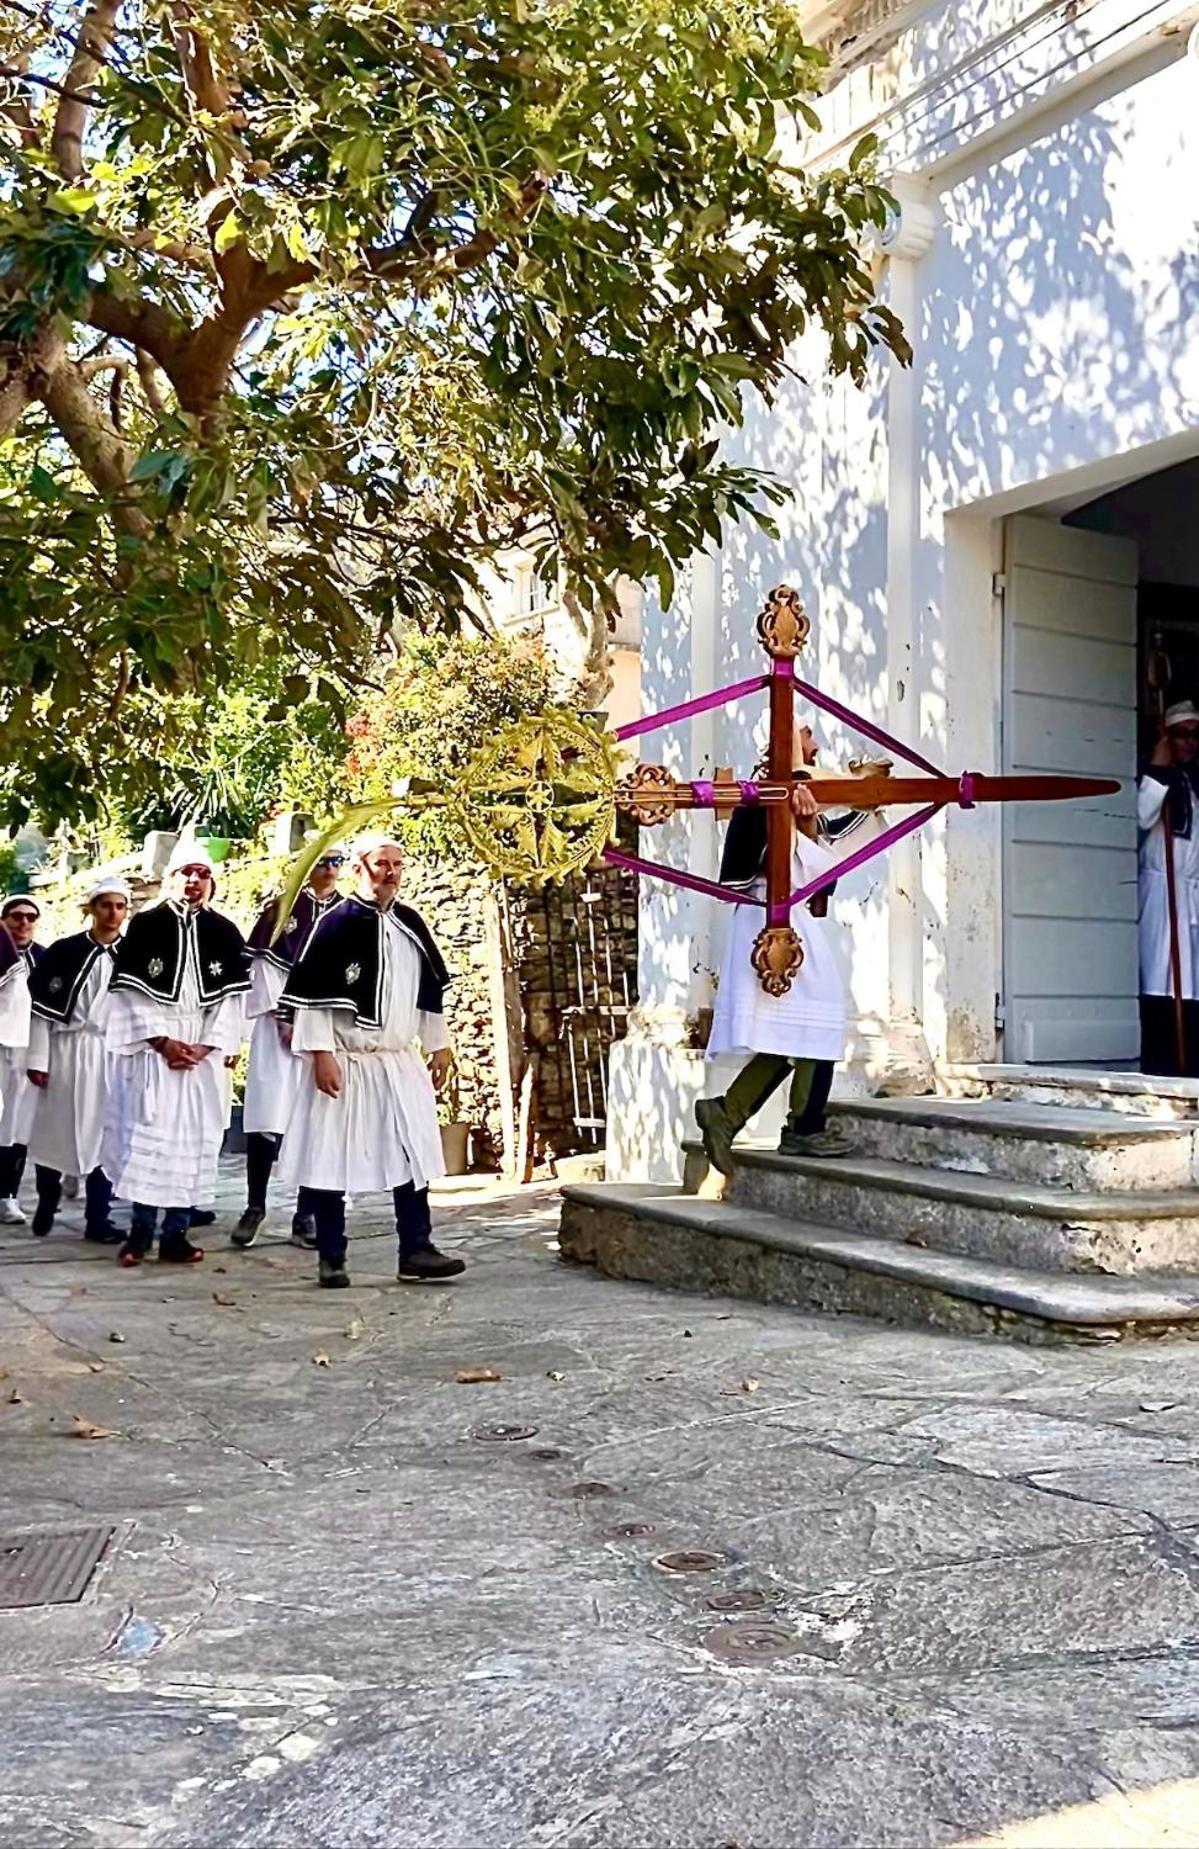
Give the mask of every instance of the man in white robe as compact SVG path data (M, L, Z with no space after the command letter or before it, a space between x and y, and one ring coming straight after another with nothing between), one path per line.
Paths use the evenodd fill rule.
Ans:
M725 1175L733 1173L733 1140L785 1080L789 1080L788 1115L779 1146L781 1154L839 1157L851 1152L853 1145L841 1130L825 1125L824 1116L836 1063L843 1057L846 1034L845 986L827 932L828 891L817 894L797 921L805 957L786 994L770 997L750 964L754 942L766 919L762 904L736 904L717 992L707 1059L735 1052L747 1061L723 1095L699 1100L695 1117L709 1161ZM741 887L755 900L765 894L766 818L761 810L739 809L730 822L720 873L722 883ZM791 794L794 829L791 875L793 889L832 869L840 857L821 836L818 804L800 782ZM814 766L817 751L809 727L796 721L795 756L798 767Z
M28 976L43 954L43 947L33 941L41 908L29 895L10 895L0 906L0 924L3 928L3 955L0 959L0 1138L0 1224L24 1224L26 1217L17 1200L26 1161L27 1145L38 1093L27 1079L27 1053L30 1033L31 1013Z
M250 986L246 944L234 923L211 907L215 884L212 860L193 842L178 845L168 864L163 901L136 914L120 946L110 986L108 1046L113 1058L101 1163L117 1195L132 1202L130 1233L119 1254L123 1265L138 1266L152 1249L159 1209L164 1210L159 1255L162 1261L193 1264L205 1255L186 1238L194 1209L212 1205L220 1147L231 1109L229 1065L242 1041L245 998Z
M243 1249L254 1245L267 1212L267 1189L305 1064L293 1051L291 1011L279 1008L288 973L324 914L339 901L338 883L347 855L332 849L316 861L283 932L276 937L277 901L266 904L248 940L253 959L247 1017L253 1021L243 1105L243 1129L246 1140L247 1205L232 1235L232 1244ZM300 1190L292 1220L292 1243L308 1249L316 1248L315 1219L305 1190Z
M432 1242L428 1187L444 1171L435 1095L446 1081L452 1058L442 1003L450 975L420 914L397 901L403 866L402 847L383 837L358 841L352 857L357 890L323 917L288 977L281 1001L296 1011L292 1047L308 1064L285 1134L281 1167L289 1184L308 1188L316 1219L321 1287L341 1288L350 1284L346 1269L345 1197L391 1190L399 1245L397 1277L403 1282L443 1281L464 1271L464 1262L441 1253Z
M1139 980L1143 1072L1166 1076L1199 1076L1199 710L1188 700L1174 705L1165 712L1163 733L1137 781L1139 839ZM1178 1061L1166 857L1171 850L1173 857L1186 1064L1181 1072ZM1172 840L1167 845L1165 819L1169 814Z
M27 1075L37 1093L29 1144L36 1175L37 1207L31 1227L40 1238L50 1233L62 1196L64 1176L85 1177L85 1239L96 1244L120 1244L124 1234L110 1222L112 1187L99 1162L108 1095L110 1058L106 1043L109 983L115 964L117 945L129 911L130 889L122 879L112 878L98 881L85 904L90 927L52 943L29 978L32 1015Z

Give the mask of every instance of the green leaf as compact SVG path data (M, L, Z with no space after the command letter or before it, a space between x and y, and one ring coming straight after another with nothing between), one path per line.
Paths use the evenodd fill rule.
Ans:
M35 463L30 473L28 484L30 491L36 499L43 504L49 504L57 500L59 495L58 485L52 475L39 463Z
M222 221L217 230L214 240L214 248L217 254L222 254L244 238L246 227L236 211L231 210Z

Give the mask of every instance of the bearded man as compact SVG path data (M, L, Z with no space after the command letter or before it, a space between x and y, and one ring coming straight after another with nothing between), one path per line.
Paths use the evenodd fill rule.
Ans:
M119 1254L123 1265L139 1266L153 1247L159 1209L164 1210L159 1256L164 1262L197 1263L205 1253L186 1238L193 1211L210 1205L214 1199L220 1148L230 1110L230 1062L240 1047L249 982L247 945L233 921L211 908L216 885L213 863L194 841L177 845L167 866L164 900L136 914L119 947L110 986L108 1046L113 1058L109 1106L101 1161L117 1195L132 1202L130 1233Z

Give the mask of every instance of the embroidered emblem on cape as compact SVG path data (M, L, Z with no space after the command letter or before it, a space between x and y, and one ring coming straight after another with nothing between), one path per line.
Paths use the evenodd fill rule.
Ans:
M48 989L50 993L55 994L61 992L64 987L63 978L55 976L48 982Z
M147 966L147 973L152 980L159 978L163 974L165 966L162 959L156 957L149 960Z
M213 960L207 965L210 976L217 977L222 973L223 965L220 960Z
M361 975L361 967L357 962L353 962L346 966L345 976L346 982L351 985L357 982Z

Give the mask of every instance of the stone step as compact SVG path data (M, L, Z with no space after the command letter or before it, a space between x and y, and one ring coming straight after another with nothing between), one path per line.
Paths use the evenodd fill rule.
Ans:
M727 1201L712 1201L650 1184L583 1184L564 1188L559 1250L565 1260L591 1264L610 1276L821 1311L853 1313L967 1333L986 1333L1030 1342L1103 1341L1136 1336L1199 1335L1199 1288L1181 1280L1066 1275L916 1247L900 1241L787 1218Z
M837 1099L830 1107L855 1142L861 1155L946 1170L1004 1177L1086 1190L1181 1189L1193 1181L1193 1124L1175 1119L1155 1119L1086 1109L997 1101L992 1098L901 1097Z
M1199 1271L1199 1189L1140 1191L1086 1191L920 1167L905 1163L860 1157L829 1159L781 1156L772 1146L738 1145L736 1174L720 1191L738 1206L777 1214L786 1219L924 1241L929 1247L1039 1271L1102 1272L1119 1275ZM715 1182L698 1143L685 1143L684 1189L696 1194Z
M1057 1068L998 1063L971 1065L951 1063L938 1068L938 1089L958 1098L989 1098L1035 1106L1061 1106L1102 1111L1108 1114L1199 1122L1199 1081L1145 1075L1135 1072L1101 1071L1085 1068Z

